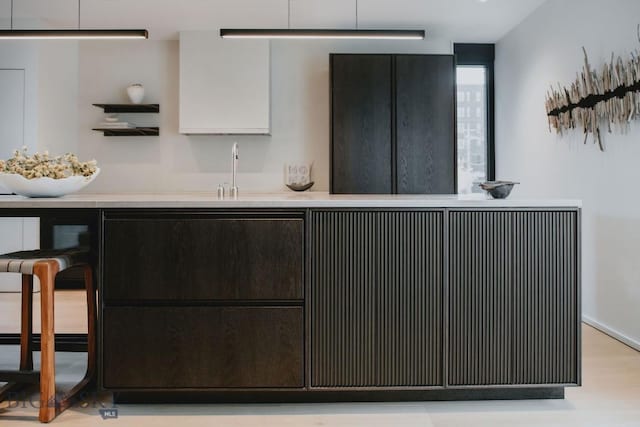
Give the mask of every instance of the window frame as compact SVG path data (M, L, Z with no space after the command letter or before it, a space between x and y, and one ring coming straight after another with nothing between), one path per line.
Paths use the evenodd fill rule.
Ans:
M495 44L454 43L454 51L456 70L458 66L481 66L486 68L486 108L487 114L486 121L487 141L486 148L487 168L486 172L488 181L494 181L496 176L495 171L495 85L494 77ZM458 89L456 82L456 94Z

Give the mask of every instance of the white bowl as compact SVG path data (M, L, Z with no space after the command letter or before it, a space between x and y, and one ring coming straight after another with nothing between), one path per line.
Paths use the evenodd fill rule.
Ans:
M54 179L46 177L42 178L27 179L21 175L17 174L0 173L0 183L13 193L27 197L38 198L44 198L59 197L79 191L93 181L100 172L99 167L94 174L88 177L80 176L72 176L60 179Z

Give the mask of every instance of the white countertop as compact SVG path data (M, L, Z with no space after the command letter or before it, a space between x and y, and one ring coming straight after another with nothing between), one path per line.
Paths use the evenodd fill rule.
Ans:
M33 199L16 196L0 195L0 209L15 208L167 208L348 208L580 208L583 202L577 200L547 199L525 199L511 198L504 200L487 199L485 195L334 195L322 192L312 192L298 193L288 192L286 193L269 193L241 194L237 200L218 200L215 193L135 194L78 194L57 198L39 198Z

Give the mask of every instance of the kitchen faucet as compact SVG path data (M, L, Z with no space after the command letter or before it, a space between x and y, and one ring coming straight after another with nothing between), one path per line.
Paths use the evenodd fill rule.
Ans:
M232 184L230 190L230 197L234 199L238 197L238 193L239 191L237 185L237 165L239 156L238 155L238 144L237 142L233 144L232 151Z

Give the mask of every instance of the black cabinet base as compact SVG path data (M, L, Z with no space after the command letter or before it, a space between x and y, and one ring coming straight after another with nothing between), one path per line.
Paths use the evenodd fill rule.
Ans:
M468 389L445 389L412 391L336 391L314 390L258 391L216 391L190 390L127 392L115 392L113 398L114 403L268 403L320 403L343 402L392 402L415 401L447 401L502 400L559 399L564 399L564 387L553 387L551 388L516 388Z

